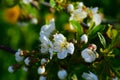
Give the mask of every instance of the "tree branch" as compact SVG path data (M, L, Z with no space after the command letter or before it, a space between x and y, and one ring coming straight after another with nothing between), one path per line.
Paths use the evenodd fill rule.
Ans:
M12 48L2 45L0 45L0 49L14 54L18 51L12 49Z

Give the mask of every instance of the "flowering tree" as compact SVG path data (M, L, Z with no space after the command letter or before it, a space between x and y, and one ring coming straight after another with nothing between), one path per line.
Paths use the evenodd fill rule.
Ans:
M16 25L19 26L20 31L16 34L16 32L12 31L12 29L8 30L8 34L18 36L17 34L23 33L24 38L25 37L27 37L26 42L27 47L22 48L24 49L19 49L22 47L19 47L17 51L2 45L0 47L1 49L14 53L16 63L8 67L8 71L11 73L17 72L19 69L23 68L24 71L28 72L29 76L33 75L32 79L39 80L119 80L120 76L120 72L119 74L120 68L120 64L118 63L120 54L119 53L120 51L118 50L119 46L120 35L119 34L120 32L118 28L117 29L111 24L104 24L105 20L102 13L100 12L98 7L89 7L85 6L83 2L75 2L64 0L50 0L49 2L40 0L22 0L11 3L8 6L12 5L12 7L4 10L3 11L1 15L4 17L2 19L6 22L12 25ZM33 48L29 49L29 42L33 45L37 46L37 48L31 47ZM14 39L13 40L13 44L16 39L20 40L23 37L19 37ZM30 31L28 29L32 27L30 26L34 26ZM35 28L36 32L36 33L32 32ZM46 11L49 14L45 14ZM45 15L44 17L41 15ZM39 26L39 30L37 30L38 28ZM43 8L46 7L47 5L47 8ZM37 44L35 42L36 40ZM21 45L24 46L24 44ZM26 35L29 34L31 35ZM28 50L23 50L26 49Z

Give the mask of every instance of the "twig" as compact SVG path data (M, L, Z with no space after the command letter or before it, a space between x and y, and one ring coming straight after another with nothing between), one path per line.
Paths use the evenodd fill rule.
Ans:
M90 27L88 25L83 22L80 23L83 27L88 29Z
M120 23L116 20L104 20L103 19L102 24L109 24L114 25Z
M10 52L14 54L16 54L14 53L18 51L12 49L12 48L4 46L5 45L0 45L0 49L5 51Z
M49 3L48 2L40 1L42 0L38 1L43 5L50 7L51 7Z

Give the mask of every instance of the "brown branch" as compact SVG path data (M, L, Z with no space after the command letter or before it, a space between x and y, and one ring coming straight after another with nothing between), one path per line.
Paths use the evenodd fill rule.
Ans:
M0 49L14 54L18 51L12 49L12 48L2 45L0 45Z
M88 29L90 27L88 25L83 22L80 23L83 27Z

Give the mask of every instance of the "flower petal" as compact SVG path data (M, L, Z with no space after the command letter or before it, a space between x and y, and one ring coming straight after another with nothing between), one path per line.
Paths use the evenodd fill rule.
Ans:
M73 54L74 50L74 47L73 43L69 43L68 46L68 50L67 48L68 53Z
M65 51L58 53L57 56L59 59L63 59L67 57L67 51L65 49Z

